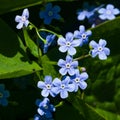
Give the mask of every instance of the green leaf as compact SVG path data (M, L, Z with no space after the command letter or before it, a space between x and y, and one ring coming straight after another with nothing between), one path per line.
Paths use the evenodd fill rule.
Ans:
M37 63L33 61L30 61L27 56L25 52L25 50L24 45L23 45L21 40L11 28L6 24L5 23L5 22L0 19L0 33L1 37L0 42L0 79L8 78L17 77L25 75L30 74L36 71L41 70L41 69Z
M7 0L0 0L0 14L3 14L4 13L13 11L25 8L32 6L38 5L44 3L45 1L41 0L11 0L13 1ZM56 1L58 0L45 0L47 1L46 2L51 2ZM63 0L66 1L75 1L73 0Z
M40 54L42 54L40 49L38 49L38 47L35 43L30 37L28 34L27 29L23 29L24 36L26 45L29 49L32 55L38 58L42 55Z
M104 116L105 120L120 120L120 116L116 114L110 112L97 108L96 111L103 116Z

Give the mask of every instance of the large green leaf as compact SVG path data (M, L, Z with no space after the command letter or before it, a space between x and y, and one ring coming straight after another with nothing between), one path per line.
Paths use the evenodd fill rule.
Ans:
M20 38L17 36L15 32L11 30L7 24L5 24L1 19L0 21L0 38L1 36L0 43L0 79L7 78L17 77L19 76L26 75L32 73L41 69L37 63L30 61L29 60L26 55L24 46L23 45Z

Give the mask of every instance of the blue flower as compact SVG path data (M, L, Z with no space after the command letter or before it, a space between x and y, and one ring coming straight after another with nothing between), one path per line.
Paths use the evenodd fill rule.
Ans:
M106 47L105 47L107 43L104 39L100 39L98 44L94 41L92 40L89 44L91 49L92 47L92 50L90 52L92 56L92 57L96 57L98 54L99 59L103 60L107 59L107 55L111 54L110 53L110 49Z
M52 112L55 112L56 109L55 108L52 104L50 104L50 100L48 98L45 98L42 101L39 99L36 100L36 104L39 107L37 111L39 114L42 117L44 118L45 117L45 118L52 118ZM40 118L38 116L36 116L36 120L37 120L37 118ZM38 120L39 120L39 119Z
M68 73L70 75L74 75L75 73L75 69L76 69L78 65L78 61L73 61L72 57L68 55L66 57L66 61L62 59L59 59L58 63L58 67L59 65L61 67L59 71L61 75L66 75Z
M41 91L41 95L44 97L48 97L49 95L49 94L53 97L55 97L55 94L51 91L53 90L51 90L53 86L52 81L52 77L50 76L45 76L44 81L46 82L40 81L39 81L37 85L38 87L39 88L44 90Z
M93 33L89 30L85 31L85 27L82 25L79 26L79 31L77 30L74 31L74 38L78 39L80 42L80 46L84 45L83 44L88 42L89 35L90 37L92 34Z
M39 14L40 18L44 19L44 24L50 24L53 19L56 19L58 20L62 17L57 13L59 13L61 9L60 8L60 7L56 5L55 5L53 8L52 3L48 3L47 5L46 3L45 10L39 12Z
M83 90L87 87L87 82L86 84L85 80L88 79L88 74L85 72L79 73L79 70L77 69L74 76L71 77L71 82L73 82L75 86L75 92L79 90L77 89L80 88Z
M24 9L22 15L23 16L16 15L15 20L17 23L18 21L18 26L17 24L16 28L19 29L23 28L23 26L27 27L29 23L28 19L29 17L29 13L28 9Z
M78 11L77 14L78 14L77 19L81 21L85 19L85 18L89 19L94 13L96 11L95 6L91 6L87 3L89 2L84 2L83 5L83 9Z
M114 7L112 4L109 4L105 7L107 8L102 8L98 10L99 15L100 13L99 18L103 20L109 19L107 20L110 20L115 19L115 15L118 15L120 13L119 9L115 8Z
M66 38L60 37L58 40L58 45L60 45L59 50L60 51L64 53L64 52L68 51L69 56L70 55L72 55L76 54L76 49L73 47L76 47L80 45L80 41L78 40L74 40L73 34L69 32L68 32L65 37Z
M10 95L8 90L5 90L5 88L4 84L0 84L0 104L3 106L7 106L8 104L8 100L7 99Z
M75 88L75 85L71 83L70 82L70 77L68 76L63 80L61 81L60 79L56 78L55 78L53 82L54 88L53 89L54 93L59 94L60 92L60 96L63 100L64 99L68 97L68 92L73 92Z

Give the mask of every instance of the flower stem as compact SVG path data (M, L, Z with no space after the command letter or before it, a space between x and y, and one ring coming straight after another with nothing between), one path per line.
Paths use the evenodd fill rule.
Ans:
M84 55L74 59L74 61L80 60L85 58L90 57L90 54L86 54L88 55Z
M63 105L64 102L62 101L58 103L55 107L59 107Z
M63 35L60 35L50 30L46 29L39 29L39 31L45 31L53 34L57 36L58 38L62 36Z

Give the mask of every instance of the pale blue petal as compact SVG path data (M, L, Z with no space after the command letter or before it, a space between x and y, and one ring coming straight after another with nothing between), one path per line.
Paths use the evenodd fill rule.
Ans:
M99 17L101 20L105 20L106 18L106 14L101 14L103 15L99 15Z
M86 30L86 35L88 36L92 35L92 31L88 30L87 32Z
M76 47L80 45L80 40L73 40L71 44L71 46Z
M63 67L65 67L66 62L62 59L59 59L58 64L58 66Z
M53 85L58 87L61 86L61 80L57 78L56 77L53 81Z
M71 56L67 55L66 58L66 62L71 63L73 59L72 58Z
M67 72L66 68L62 68L58 71L63 75L66 75L67 73Z
M70 68L68 70L69 75L71 75L71 76L75 74L75 73L74 69Z
M102 8L98 10L98 13L102 14L106 12L106 9L104 8Z
M66 45L66 39L65 39L62 37L60 37L57 42L59 46L60 45L62 46L65 45Z
M68 85L68 84L70 81L70 77L68 75L63 81L62 79L62 84Z
M113 10L114 8L115 7L111 4L108 4L106 7L106 9Z
M68 90L69 92L73 92L75 89L75 85L73 84L69 84L68 86Z
M93 50L92 49L91 54L93 58L97 56L98 55L98 51L97 50Z
M107 18L108 20L112 20L115 19L115 15L111 14L112 15L108 15Z
M67 98L68 96L68 92L66 90L62 90L60 93L60 97L63 99Z
M37 84L37 87L42 89L45 88L45 83L43 81L39 81Z
M22 15L23 16L25 16L28 20L29 16L29 12L28 9L24 9Z
M64 53L65 52L69 49L68 47L64 45L65 46L60 46L59 49L59 51Z
M99 45L103 47L105 47L107 43L104 39L100 39L99 41Z
M120 14L120 10L116 8L112 11L114 15Z
M44 88L41 92L41 95L44 97L48 97L49 93L49 90L45 89Z
M69 33L66 33L65 37L67 41L70 41L70 43L73 39L73 34L71 32L67 32Z
M68 53L71 55L75 55L76 53L76 49L72 47L71 46L68 50Z
M59 86L58 87L54 87L50 90L56 95L60 93L60 89ZM57 83L56 82L56 84L57 84Z
M17 22L21 22L21 19L22 17L18 15L15 17L15 21Z
M86 12L82 11L84 12L80 12L77 18L79 19L77 20L84 20L86 16Z
M80 24L79 29L81 33L85 32L85 26L83 25L81 25Z
M27 27L29 23L29 21L27 19L24 23L25 26Z
M75 30L74 33L74 37L76 38L80 38L81 37L80 32L81 31Z
M45 114L44 111L39 108L38 107L37 112L42 116Z
M84 72L80 74L80 80L83 81L87 79L88 79L88 74L85 72Z
M87 83L83 81L80 81L79 86L82 90L86 89L87 85Z
M23 22L20 22L16 27L17 29L21 29L23 26Z
M44 80L45 78L45 83L48 84L52 83L52 77L50 76L45 76Z
M78 61L74 61L71 63L71 67L77 67L78 65Z
M91 40L93 41L90 41L89 46L93 48L97 48L98 46L98 45L95 41Z
M98 55L99 59L102 60L106 60L107 58L107 57L105 53L106 52L100 52Z
M108 55L110 54L110 49L105 47L104 50L105 54Z

